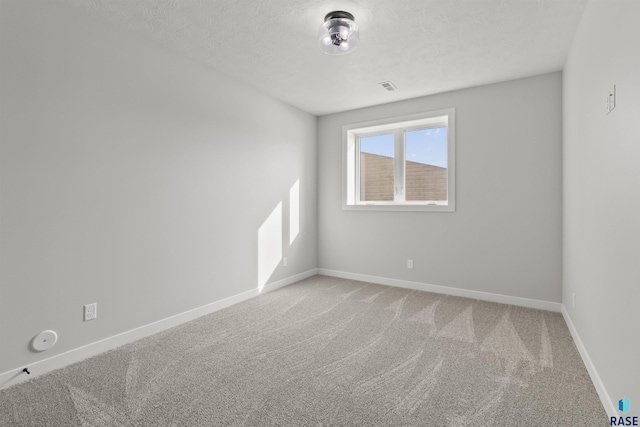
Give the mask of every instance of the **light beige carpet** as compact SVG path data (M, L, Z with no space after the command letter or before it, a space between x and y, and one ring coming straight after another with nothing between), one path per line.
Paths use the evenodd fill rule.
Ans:
M314 277L10 388L0 392L0 424L4 426L276 426L360 425L367 426L606 426L608 420L561 315L555 313L320 276Z

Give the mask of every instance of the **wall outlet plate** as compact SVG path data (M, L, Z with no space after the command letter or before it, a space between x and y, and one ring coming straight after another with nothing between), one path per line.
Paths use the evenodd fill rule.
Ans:
M86 321L93 320L97 318L97 303L92 303L84 306L84 321Z

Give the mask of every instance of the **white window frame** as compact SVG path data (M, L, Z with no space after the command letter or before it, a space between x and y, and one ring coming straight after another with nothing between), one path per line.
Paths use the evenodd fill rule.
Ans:
M343 190L342 205L343 210L415 211L444 212L455 212L455 108L450 108L442 110L353 124L343 126L343 173L342 186ZM447 126L447 201L404 201L405 183L405 140L404 133L411 130L432 128ZM362 137L394 133L395 149L394 185L395 201L360 201L360 172L359 139Z

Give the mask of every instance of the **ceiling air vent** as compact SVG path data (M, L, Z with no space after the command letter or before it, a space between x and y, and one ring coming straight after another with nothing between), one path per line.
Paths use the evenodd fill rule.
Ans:
M382 87L388 91L394 91L398 90L396 86L390 81L385 81L387 82L383 82L379 83Z

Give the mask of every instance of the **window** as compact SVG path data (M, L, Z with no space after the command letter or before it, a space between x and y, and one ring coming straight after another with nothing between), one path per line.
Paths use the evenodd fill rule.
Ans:
M455 148L454 134L455 126L455 112L453 108L434 112L364 123L343 126L343 171L343 209L380 210L413 210L451 212L455 211L455 176L454 172Z

